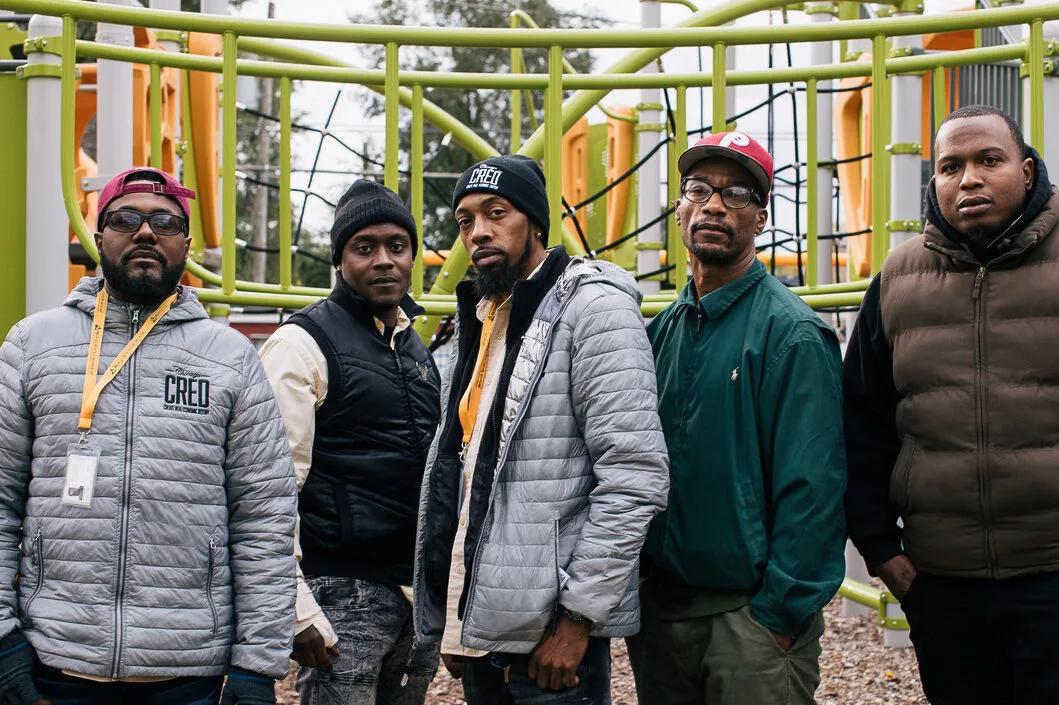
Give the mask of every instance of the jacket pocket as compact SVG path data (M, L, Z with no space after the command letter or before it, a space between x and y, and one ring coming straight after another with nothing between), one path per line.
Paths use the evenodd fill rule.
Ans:
M901 449L891 477L889 490L891 503L904 514L909 508L911 498L909 488L913 461L918 450L918 443L913 436L905 436L902 441Z
M36 582L32 592L24 605L23 612L26 620L31 624L26 626L31 626L32 620L29 614L31 606L39 595L43 587L45 579L45 566L44 562L42 530L38 527L32 538L32 550L31 559L36 575Z
M213 638L217 635L218 621L218 616L215 601L212 593L215 568L216 537L211 535L208 545L208 553L207 572L205 590L207 602L209 607L212 621L212 626L210 637Z

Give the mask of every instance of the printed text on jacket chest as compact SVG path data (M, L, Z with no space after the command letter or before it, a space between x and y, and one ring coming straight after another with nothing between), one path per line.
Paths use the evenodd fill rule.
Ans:
M163 408L168 411L178 411L187 413L204 415L209 413L210 401L210 379L204 375L179 366L174 366L167 370L164 376L163 389Z

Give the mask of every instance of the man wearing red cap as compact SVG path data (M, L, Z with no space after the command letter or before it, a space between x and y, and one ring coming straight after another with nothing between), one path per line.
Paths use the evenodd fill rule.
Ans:
M642 556L642 631L628 643L642 705L678 703L814 703L823 620L821 612L842 582L844 530L842 503L845 473L841 400L841 362L836 335L800 299L771 277L756 256L755 239L765 227L773 170L772 157L754 140L742 132L727 132L703 139L680 156L681 196L675 205L682 238L691 256L691 280L675 301L647 326L656 361L660 413L670 458L671 482L668 510L653 521Z
M243 336L210 320L191 288L178 286L189 253L188 221L191 192L161 170L138 168L115 176L100 193L96 241L104 277L83 277L62 307L35 314L14 326L0 349L0 637L0 701L6 704L103 705L217 705L263 705L275 702L274 681L288 673L295 590L293 547L296 491L289 447L274 396L253 347Z

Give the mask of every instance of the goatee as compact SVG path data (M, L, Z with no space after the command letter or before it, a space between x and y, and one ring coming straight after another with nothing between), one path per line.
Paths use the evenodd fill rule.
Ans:
M476 268L477 275L473 281L475 294L480 299L492 299L498 296L511 292L515 283L520 279L530 260L531 254L531 242L528 236L522 255L518 260L506 266L498 266L482 269Z
M157 305L176 290L185 268L183 262L169 267L163 266L161 277L154 276L152 272L141 270L130 275L128 261L135 250L131 250L121 257L120 262L116 263L108 259L100 250L100 264L104 278L110 288L121 300L138 305ZM161 257L158 263L163 264Z

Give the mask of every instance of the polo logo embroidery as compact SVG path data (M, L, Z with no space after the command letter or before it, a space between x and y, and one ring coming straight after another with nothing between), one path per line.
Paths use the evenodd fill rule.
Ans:
M490 165L483 164L476 168L472 173L466 188L486 188L496 190L499 188L499 179L503 172L499 169Z
M204 415L209 413L210 401L210 381L208 377L179 366L175 366L166 371L163 387L163 408L168 411L179 411L193 414Z
M741 146L748 146L750 143L749 137L745 134L737 131L733 131L723 137L719 144L720 147L728 148L732 145Z
M737 367L732 370L730 379L733 382L737 381L739 374L739 368Z

